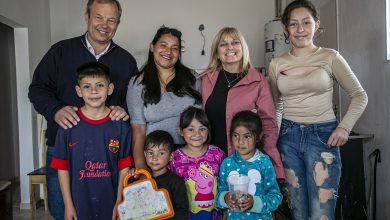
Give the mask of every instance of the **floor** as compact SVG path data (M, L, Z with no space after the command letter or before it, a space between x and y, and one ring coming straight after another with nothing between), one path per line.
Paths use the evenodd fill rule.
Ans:
M16 185L12 187L13 210L13 219L16 220L26 220L35 219L31 217L31 213L29 209L25 210L27 209L21 210L20 207L20 191L19 184L13 184ZM44 211L44 205L43 200L40 200L37 204L37 209L35 217L36 220L52 220L52 219L49 213Z

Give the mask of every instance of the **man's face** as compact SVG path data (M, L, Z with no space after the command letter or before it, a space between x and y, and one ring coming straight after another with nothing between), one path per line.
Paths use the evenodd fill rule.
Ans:
M102 46L106 46L114 36L116 32L117 28L119 24L119 12L117 6L114 4L93 2L91 9L90 14L85 13L85 20L87 24L88 36L88 40L93 47L98 45Z

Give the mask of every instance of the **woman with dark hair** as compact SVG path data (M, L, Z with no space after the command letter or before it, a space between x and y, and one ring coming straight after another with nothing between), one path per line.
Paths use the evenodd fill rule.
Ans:
M145 160L143 154L145 136L151 132L157 130L166 130L173 138L176 146L180 145L184 143L177 130L179 123L180 115L187 107L201 104L201 96L196 87L199 85L191 70L185 66L180 62L181 48L181 32L176 29L167 27L159 28L150 45L148 59L146 63L139 73L130 80L127 96L127 102L132 130L132 142L133 154L136 168L146 168Z
M286 175L286 184L293 216L293 219L334 219L337 195L341 173L341 164L339 148L347 142L349 133L367 105L367 95L349 66L342 56L335 50L314 45L313 38L320 25L319 16L315 7L310 1L301 0L290 3L284 11L282 18L286 40L290 41L293 49L281 56L272 60L269 67L271 86L277 108L278 116L282 117L281 125L278 142L278 148L281 155ZM334 114L332 102L334 80L351 96L351 102L343 119L338 123Z

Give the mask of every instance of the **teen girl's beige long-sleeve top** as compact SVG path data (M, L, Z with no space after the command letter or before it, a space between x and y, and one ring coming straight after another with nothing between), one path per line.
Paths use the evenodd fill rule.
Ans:
M336 119L334 114L332 105L333 89L333 80L337 81L342 88L346 91L351 98L351 102L347 111L344 117L337 126L350 131L363 112L367 104L368 100L367 94L360 84L358 80L345 60L338 52L332 49L324 48L319 47L316 51L311 54L301 57L293 56L290 52L272 60L269 67L271 87L275 103L277 107L277 115L294 122L312 124L333 121ZM283 72L289 70L301 67L318 67L309 73L293 75L287 75Z

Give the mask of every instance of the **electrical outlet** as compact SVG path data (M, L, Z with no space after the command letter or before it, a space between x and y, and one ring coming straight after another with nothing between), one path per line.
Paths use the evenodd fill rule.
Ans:
M201 24L199 26L199 31L203 31L204 30L204 26L205 25Z

